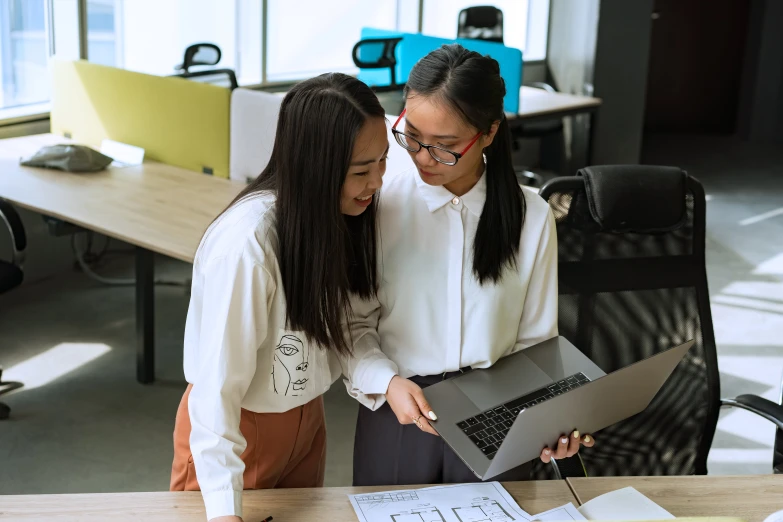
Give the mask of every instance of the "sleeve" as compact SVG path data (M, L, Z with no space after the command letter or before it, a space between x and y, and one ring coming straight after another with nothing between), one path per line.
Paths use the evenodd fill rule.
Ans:
M198 333L198 369L189 398L189 412L191 423L190 445L208 519L230 515L242 516L242 498L244 465L240 457L247 444L240 430L241 403L255 374L257 366L257 351L267 335L269 294L274 288L274 282L265 268L245 255L239 254L214 259L202 269L201 294L202 308Z
M385 401L385 394L393 377L398 374L398 366L381 351L378 330L380 311L380 304L376 297L364 300L356 296L351 301L352 313L347 325L348 337L352 342L353 353L349 356L339 356L345 384L348 393L366 407L376 411Z
M550 209L539 240L534 263L528 286L514 350L518 351L549 339L558 335L558 252L555 219Z

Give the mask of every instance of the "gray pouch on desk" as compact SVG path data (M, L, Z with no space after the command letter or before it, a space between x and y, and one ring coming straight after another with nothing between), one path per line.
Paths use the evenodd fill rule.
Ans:
M73 172L96 172L104 169L111 163L113 159L89 147L80 145L61 144L43 147L32 156L19 162L22 166L50 168Z

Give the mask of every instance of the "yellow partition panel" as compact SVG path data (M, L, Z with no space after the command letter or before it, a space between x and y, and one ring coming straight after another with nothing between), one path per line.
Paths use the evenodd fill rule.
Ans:
M53 78L51 122L52 133L68 135L77 142L96 147L106 138L144 148L148 159L226 178L229 178L229 147L230 89L179 78L154 76L80 61L56 61L53 65Z

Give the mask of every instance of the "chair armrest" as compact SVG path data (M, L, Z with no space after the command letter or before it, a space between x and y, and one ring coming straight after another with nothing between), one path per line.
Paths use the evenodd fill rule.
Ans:
M26 234L20 217L11 204L4 200L0 199L0 223L4 223L8 229L11 235L15 257L19 257L26 247Z
M721 399L721 406L727 406L741 408L756 414L775 424L777 428L783 430L783 406L758 396L749 394L741 395L734 399Z

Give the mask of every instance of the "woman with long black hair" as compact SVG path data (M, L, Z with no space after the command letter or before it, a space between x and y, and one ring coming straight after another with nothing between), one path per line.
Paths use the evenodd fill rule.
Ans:
M326 442L322 395L343 372L350 373L351 345L345 335L345 324L350 321L350 298L353 294L370 300L376 294L376 193L381 186L389 147L384 111L372 91L357 79L343 74L327 74L300 83L289 91L282 102L270 164L208 228L195 256L191 297L184 340L184 368L188 386L176 415L171 490L202 490L208 520L242 520L242 489L312 487L323 486Z
M405 89L405 108L392 129L396 142L410 153L415 169L387 177L380 200L380 229L379 290L377 296L356 304L353 337L355 349L380 349L385 356L363 359L350 376L349 392L366 406L358 415L354 455L354 485L447 483L477 481L476 476L437 435L427 420L436 418L420 389L460 373L467 368L487 368L506 355L557 336L557 251L555 221L547 203L537 195L520 189L512 166L510 133L503 109L505 87L497 61L454 44L441 47L420 60L411 70ZM581 445L593 445L592 437L575 432L561 435L553 448L542 448L542 461L574 455ZM497 480L524 480L529 476L527 465L503 473ZM483 450L491 455L491 444Z

